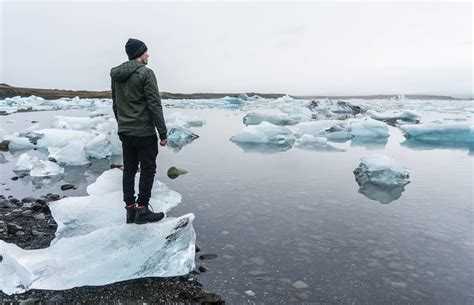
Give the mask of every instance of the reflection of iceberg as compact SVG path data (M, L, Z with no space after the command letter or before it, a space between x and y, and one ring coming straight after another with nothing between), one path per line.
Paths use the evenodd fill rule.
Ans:
M399 164L394 160L386 156L380 155L373 155L366 158L362 158L361 162L354 172L356 180L359 185L359 192L365 194L368 198L379 201L382 203L388 203L399 198L404 190L404 186L409 183L409 170Z
M236 142L234 143L246 152L251 153L264 153L268 154L282 152L288 150L292 148L292 145L288 143L279 144L265 143L252 143Z
M423 142L429 144L438 145L442 147L446 145L465 145L465 147L474 145L474 125L471 123L423 123L425 124L411 125L404 125L399 128L405 133L405 137L410 140L415 140L419 142Z
M274 125L267 122L262 122L261 124L244 127L243 131L235 136L231 137L230 141L237 143L242 143L265 144L286 146L288 145L291 147L295 140L295 136L293 134L288 128Z
M65 198L50 204L51 211L58 224L58 233L49 248L36 250L26 250L0 240L0 254L4 258L0 263L0 289L7 294L16 293L31 289L47 289L58 290L87 285L102 285L130 279L152 276L168 277L188 274L194 267L195 243L195 234L192 224L195 215L189 214L176 218L168 217L159 222L144 225L126 224L119 181L121 177L121 170L115 169L104 173L104 177L90 186L90 196ZM180 199L179 194L175 193L174 202L162 202L161 208L166 211ZM152 198L157 202L157 193L154 188ZM107 217L104 217L103 211L107 211ZM164 185L157 185L160 190Z

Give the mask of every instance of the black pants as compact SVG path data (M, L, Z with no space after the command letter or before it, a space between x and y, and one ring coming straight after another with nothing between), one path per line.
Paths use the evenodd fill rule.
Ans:
M158 152L158 141L156 135L142 137L130 136L120 133L119 132L119 137L122 143L124 167L122 184L123 188L123 199L126 205L135 204L135 192L134 186L135 182L135 176L140 164L140 174L138 198L136 201L139 205L148 205L156 171L156 159Z

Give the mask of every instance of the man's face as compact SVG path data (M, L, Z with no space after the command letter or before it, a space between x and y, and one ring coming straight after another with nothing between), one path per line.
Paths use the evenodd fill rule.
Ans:
M145 65L149 63L148 62L149 55L146 51L140 58L141 58L141 60Z

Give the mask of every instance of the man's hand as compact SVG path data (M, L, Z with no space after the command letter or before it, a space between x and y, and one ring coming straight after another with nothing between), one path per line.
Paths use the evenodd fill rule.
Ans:
M162 146L166 146L168 142L168 140L166 139L162 140L160 140L160 145Z

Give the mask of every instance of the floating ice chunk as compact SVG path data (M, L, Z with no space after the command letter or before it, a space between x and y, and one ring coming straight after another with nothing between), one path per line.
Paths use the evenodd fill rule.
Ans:
M322 120L316 121L304 122L300 123L295 126L295 133L297 136L301 136L305 134L311 135L315 137L324 137L331 141L340 142L344 142L353 137L350 126L348 123L337 120Z
M205 120L200 119L196 117L191 117L185 114L184 114L176 112L166 116L166 118L165 118L167 125L175 125L182 127L200 127L204 125L205 124Z
M380 113L373 110L368 110L367 113L370 117L376 120L383 121L390 125L394 126L398 123L400 122L419 123L420 121L420 116L417 112L413 111L407 110L400 112L388 112Z
M187 144L190 143L199 137L198 135L192 132L189 128L183 127L171 127L168 131L168 142L169 146L173 148L178 150Z
M52 147L48 149L49 153L48 158L52 158L60 164L65 165L77 166L87 164L89 163L87 156L84 149L84 142L76 140L72 140L65 146L60 148Z
M401 165L393 159L383 155L376 154L369 157L362 158L359 167L354 170L354 174L356 175L356 179L361 186L367 183L376 185L389 187L392 186L405 185L409 183L409 170Z
M355 105L350 102L344 101L334 101L325 99L321 100L312 101L305 106L313 112L313 119L346 119L363 113L367 110L364 106L360 105Z
M194 268L195 246L195 233L192 225L194 214L187 214L177 218L168 217L159 222L142 225L126 224L120 184L122 172L116 168L103 173L87 191L92 195L80 197L69 197L50 203L51 212L58 225L56 235L49 248L36 250L23 250L15 245L0 241L0 254L7 259L0 263L0 289L8 294L17 293L30 289L41 289L58 290L87 285L102 285L130 279L153 276L166 277L188 274ZM157 197L163 189L160 183L158 192L153 189L152 200L159 201ZM163 206L171 207L176 204L170 201L176 200L178 196L171 196L169 202L163 202ZM103 217L103 210L107 210L107 217ZM154 206L155 210L161 210L158 206Z
M27 153L23 153L19 157L15 166L13 169L15 171L28 171L32 170L34 166L38 163L39 159L37 157L31 156Z
M25 130L27 133L30 132L35 131L40 129L40 125L39 124L35 124L31 126Z
M385 204L393 201L399 198L404 190L404 186L410 182L409 177L409 170L398 163L393 159L383 155L373 155L366 158L362 158L361 162L354 172L356 180L359 185L359 192L365 195L369 198Z
M246 115L243 119L244 125L257 125L263 122L268 122L275 125L294 125L304 120L308 119L307 117L296 115L290 115L282 113L276 114L266 114L251 112Z
M387 124L383 122L371 119L367 119L367 120L356 122L351 123L351 132L355 137L372 138L380 138L389 137L389 132Z
M297 139L295 145L295 147L302 149L308 150L321 151L345 151L342 149L340 149L328 144L327 139L323 137L315 137L312 135L308 134L304 134L304 135Z
M429 143L438 144L464 143L467 144L474 143L474 124L470 123L423 123L425 124L411 125L404 125L399 128L404 132L406 137L410 139L414 139L418 141Z
M258 125L245 126L242 132L230 138L230 140L237 143L260 143L264 144L287 145L291 145L295 142L295 137L291 131L288 128L279 126L267 122L263 122Z
M44 160L38 160L38 162L34 163L34 166L30 172L30 176L35 177L49 177L54 176L61 175L64 173L64 169L57 164L50 161Z
M225 96L227 97L222 98L222 100L229 104L236 105L240 105L244 103L245 101L237 97L231 97Z
M10 142L9 143L9 150L14 151L19 150L23 150L30 149L34 147L34 144L30 142L29 138L14 136L10 136L12 137L8 137Z
M54 128L65 129L77 130L81 130L85 131L89 130L93 127L93 123L91 118L85 117L77 117L59 116L55 116L56 119L53 125Z
M104 134L99 134L94 138L87 143L84 148L87 155L93 158L100 159L105 158L112 155L112 150L111 145L106 135Z
M32 156L26 153L22 153L13 169L15 171L30 171L30 176L35 177L48 177L52 176L61 175L65 170L55 163L49 161L41 160L38 157Z
M70 141L74 140L78 140L86 143L93 139L94 135L91 133L83 131L72 130L52 129L43 129L33 132L41 137L38 141L37 146L46 148L53 147L62 147L67 145Z

